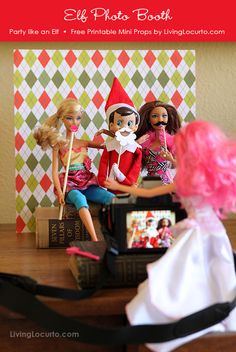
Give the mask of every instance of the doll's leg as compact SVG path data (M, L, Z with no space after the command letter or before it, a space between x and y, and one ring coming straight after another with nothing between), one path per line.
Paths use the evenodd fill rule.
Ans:
M84 195L86 195L87 200L97 203L102 204L110 204L115 196L114 194L98 186L90 186L84 191L83 192Z
M85 226L91 237L93 241L98 241L98 240L93 223L93 221L89 210L88 209L88 208L83 207L79 209L79 215L81 219L81 220Z
M80 218L87 230L91 237L93 241L98 241L98 240L93 223L91 215L88 209L88 204L85 195L84 195L78 190L71 190L68 194L66 198L67 203L75 205L75 206L79 213Z

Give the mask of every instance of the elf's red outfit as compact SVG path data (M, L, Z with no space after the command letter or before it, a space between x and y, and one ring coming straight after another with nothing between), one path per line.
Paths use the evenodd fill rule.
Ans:
M134 152L126 151L122 153L120 157L119 168L120 170L126 177L123 182L118 182L123 185L128 185L130 186L136 183L138 179L140 173L142 160L142 153L141 148L137 147ZM118 163L118 151L114 150L108 152L106 148L105 148L101 157L100 162L98 176L98 182L100 186L104 187L104 182L109 174L110 174L111 168L114 163Z

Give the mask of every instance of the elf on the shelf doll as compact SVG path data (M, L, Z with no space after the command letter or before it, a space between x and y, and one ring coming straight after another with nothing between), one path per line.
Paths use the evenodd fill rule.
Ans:
M158 247L158 238L159 234L156 228L157 228L157 221L155 217L150 210L149 212L148 210L146 217L146 228L145 228L141 237L141 239L144 243L144 247L147 248Z
M117 78L114 78L113 84L105 108L106 115L108 120L109 130L114 133L114 138L106 143L100 162L98 174L98 181L100 186L104 187L104 183L108 177L115 179L122 185L136 185L141 169L142 154L140 145L135 141L136 137L134 133L138 127L140 119L139 115L134 106L134 105L121 85Z

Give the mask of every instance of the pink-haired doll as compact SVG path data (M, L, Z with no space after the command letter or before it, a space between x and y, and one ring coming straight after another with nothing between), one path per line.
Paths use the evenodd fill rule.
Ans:
M144 197L151 197L175 191L180 198L188 213L188 218L178 223L171 228L175 238L174 242L160 260L147 266L148 279L139 286L137 296L125 307L131 325L172 323L182 318L216 303L232 301L236 293L236 279L232 249L224 227L219 218L230 212L235 211L236 199L236 142L228 139L216 126L204 121L196 121L188 124L179 131L175 137L177 165L177 172L173 184L165 185L151 189L139 189L132 187L117 186L114 181L108 181L110 189L117 188L121 191ZM165 352L170 351L187 342L204 334L215 331L236 331L236 309L234 309L228 317L222 322L186 337L162 343L147 345L152 351Z

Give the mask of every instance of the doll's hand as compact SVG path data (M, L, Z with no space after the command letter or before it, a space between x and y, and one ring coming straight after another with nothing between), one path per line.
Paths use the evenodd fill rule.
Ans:
M142 144L148 140L149 138L149 134L144 134L144 135L137 139L136 138L136 142L139 144Z
M119 183L116 181L109 178L104 182L106 183L104 183L106 188L113 190L118 190L119 187Z
M105 134L111 137L114 137L114 133L111 131L104 129L100 129L102 130L97 131L94 136L96 136L94 137L98 136L102 134Z
M117 163L113 164L112 168L114 172L115 177L116 177L119 182L123 182L124 181L126 177L119 169L117 164L115 164Z
M160 152L160 156L164 159L170 161L172 163L174 163L174 159L172 153L167 150L163 150Z
M65 203L64 197L62 192L60 192L60 194L58 196L58 201L60 205L64 205Z

